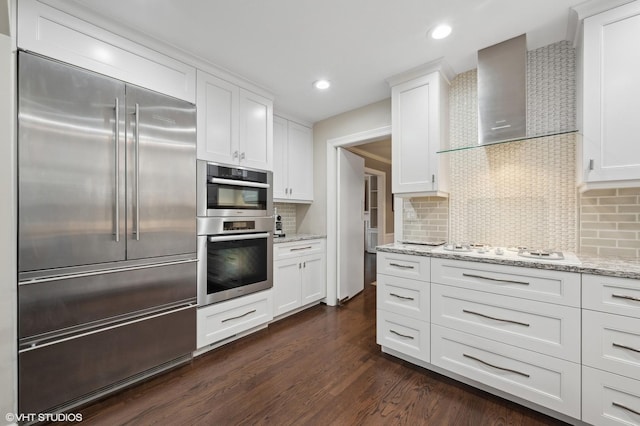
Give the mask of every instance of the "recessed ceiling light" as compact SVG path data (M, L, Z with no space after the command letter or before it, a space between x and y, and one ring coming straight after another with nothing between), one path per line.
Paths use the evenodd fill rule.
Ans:
M452 33L452 28L448 25L447 24L443 24L436 26L431 32L431 37L434 39L441 39L445 38L450 35L451 31Z
M314 87L319 90L325 90L329 88L331 84L328 80L320 79L322 80L318 80L313 83L313 87Z

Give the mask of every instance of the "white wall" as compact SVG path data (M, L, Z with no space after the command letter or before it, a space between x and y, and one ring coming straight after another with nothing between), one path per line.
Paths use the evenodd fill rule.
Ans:
M297 219L299 233L327 234L327 221L326 217L327 201L326 174L327 170L326 161L327 140L383 127L391 125L391 98L384 100L332 117L314 124L313 130L314 134L314 202L307 208L299 208Z
M14 103L15 65L11 39L8 35L9 31L9 23L8 2L1 2L0 7L0 419L0 423L6 423L6 413L15 413L17 408L16 391L16 311L16 217L15 174Z

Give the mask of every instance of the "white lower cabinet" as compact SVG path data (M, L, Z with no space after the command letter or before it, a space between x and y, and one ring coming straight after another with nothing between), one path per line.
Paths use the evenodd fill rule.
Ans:
M431 283L432 307L432 323L470 333L482 337L504 342L512 345L575 362L580 363L580 309L536 301L441 285Z
M581 317L581 275L576 273L403 254L380 252L378 256L377 319L377 341L384 351L439 372L505 397L513 396L515 402L529 403L575 419L581 419ZM620 341L636 343L632 338Z
M508 393L575 418L580 418L580 364L562 360L506 344L450 329L433 324L431 328L431 349L432 353L431 360L432 364Z
M206 346L211 345L240 334L252 329L266 324L273 319L273 312L272 289L259 292L202 307L197 310L197 348L200 349Z
M640 381L589 367L583 365L582 372L582 420L593 425L610 425L614 426L625 425L640 425Z
M417 320L412 318L379 309L377 311L377 343L384 347L395 350L420 360L430 362L430 322Z
M278 243L274 253L274 272L273 277L274 305L273 310L274 318L291 312L299 308L318 302L326 296L326 259L324 239L317 239L288 243Z

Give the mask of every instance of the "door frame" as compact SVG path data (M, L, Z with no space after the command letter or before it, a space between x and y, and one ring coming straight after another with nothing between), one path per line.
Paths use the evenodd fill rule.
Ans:
M337 280L338 266L337 251L338 231L337 226L339 189L337 183L337 163L338 147L342 148L358 145L391 137L391 125L389 125L335 138L328 139L326 144L327 212L327 291L326 304L330 306L335 306L338 304L337 295ZM399 230L401 229L401 223L402 211L398 211L398 205L401 203L396 203L394 226Z

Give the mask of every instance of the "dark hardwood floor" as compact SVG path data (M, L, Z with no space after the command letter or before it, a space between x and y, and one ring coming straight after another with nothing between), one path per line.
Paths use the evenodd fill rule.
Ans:
M377 270L376 267L376 253L370 253L364 252L364 280L365 286L375 281L376 281Z
M250 425L257 424L280 425L385 425L393 424L420 425L547 425L563 423L382 353L375 342L375 287L367 284L363 293L339 308L320 305L275 323L265 329L196 358L192 363L82 409L84 425L144 425L151 424L192 425Z

